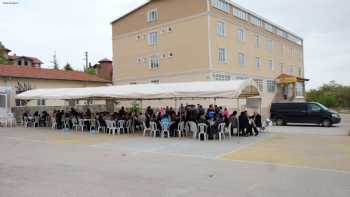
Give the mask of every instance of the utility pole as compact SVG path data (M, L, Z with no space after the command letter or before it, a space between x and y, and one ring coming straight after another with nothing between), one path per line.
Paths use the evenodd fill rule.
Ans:
M57 60L56 51L54 51L53 60L51 63L53 63L54 69L58 70L59 69Z
M87 70L89 66L89 61L88 52L83 53L85 54L84 61L85 59L85 70Z

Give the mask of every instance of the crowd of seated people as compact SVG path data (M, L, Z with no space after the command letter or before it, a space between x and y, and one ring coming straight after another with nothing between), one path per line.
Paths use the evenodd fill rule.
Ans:
M70 111L56 110L54 111L51 116L46 112L42 112L42 114L35 112L33 116L35 120L39 119L39 126L48 126L48 119L55 123L55 129L62 129L66 128L70 129L74 129L74 125L81 121L83 121L84 126L88 131L92 120L100 126L106 128L107 126L107 120L114 121L117 125L120 120L132 122L129 126L133 127L133 129L145 127L149 128L152 122L156 123L158 129L167 128L170 137L176 137L179 135L177 131L179 122L185 122L186 125L190 122L194 122L197 124L203 123L207 125L207 134L209 139L215 138L218 134L220 124L225 123L226 128L231 124L231 135L249 136L258 135L262 125L260 114L255 112L250 117L246 111L244 111L238 116L238 111L233 111L232 113L226 108L215 105L211 105L206 109L201 105L185 105L182 104L177 110L171 107L163 107L155 109L148 106L144 113L139 113L131 112L122 106L119 111L113 113L105 112L92 113L89 108L84 112L79 112L72 107ZM23 114L23 119L29 120L30 114L27 112ZM235 134L234 129L238 130ZM160 133L157 134L159 137Z

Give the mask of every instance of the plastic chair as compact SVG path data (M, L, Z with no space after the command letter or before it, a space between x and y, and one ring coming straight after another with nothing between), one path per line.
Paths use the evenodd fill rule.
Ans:
M106 133L106 127L101 125L100 123L101 122L97 120L96 123L97 121L97 131L99 134L102 129L103 133Z
M178 127L177 130L179 139L180 138L183 136L186 136L185 127L185 123L186 122L182 121L178 123Z
M143 123L143 129L144 127L143 131L143 135L145 138L147 131L149 131L149 135L151 136L152 130L150 127L148 129L145 122L143 120L142 125Z
M196 139L197 137L198 132L198 128L196 123L192 121L190 121L189 123L188 121L189 131L193 133L193 139Z
M158 131L159 132L160 132L158 128L157 129L157 125L156 122L150 122L151 133L149 134L152 135L153 133L153 137L156 137Z
M97 128L96 124L96 120L95 119L91 119L90 124L90 133L93 133L92 130L93 132L92 128L94 128L96 133Z
M170 124L162 124L162 128L161 135L162 138L165 138L166 135L168 139L169 137L170 139L170 131L169 130Z
M225 123L220 123L218 127L218 132L219 140L221 143L222 139L225 139Z
M208 126L206 124L202 123L198 124L198 130L199 132L198 137L200 141L202 135L204 137L204 141L208 140L207 130Z
M121 132L125 133L125 129L126 130L124 126L125 125L125 121L123 120L119 120L117 124L117 132L119 136L121 133Z
M106 119L107 130L109 135L113 134L114 137L115 133L115 132L117 129L115 121L107 120Z
M83 119L78 119L79 128L81 129L81 132L84 132L84 127L86 127L86 126Z
M53 117L51 117L51 128L53 129L57 129L57 123L55 118Z
M229 126L225 128L224 136L226 137L226 135L228 135L230 140L231 140L232 134L231 136L231 131L232 123L229 123Z

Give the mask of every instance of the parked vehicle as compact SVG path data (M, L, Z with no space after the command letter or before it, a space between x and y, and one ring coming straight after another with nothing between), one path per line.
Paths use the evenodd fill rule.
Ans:
M325 127L330 127L334 124L337 124L341 122L341 118L338 113L330 110L326 107L319 103L313 102L289 102L287 103L272 103L270 113L271 111L271 119L276 125L280 126L285 125L289 123L298 123L317 124L321 125Z

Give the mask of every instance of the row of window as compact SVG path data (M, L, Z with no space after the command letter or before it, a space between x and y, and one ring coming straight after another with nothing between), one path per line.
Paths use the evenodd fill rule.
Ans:
M147 36L148 43L150 46L154 46L158 44L159 38L159 34L166 33L166 32L168 33L172 32L173 28L172 27L168 27L166 28L161 28L160 31L158 30L153 31L149 32L148 33L148 38ZM143 34L139 33L141 34L137 34L136 39L137 40L144 40L146 36L146 34Z
M219 64L227 64L228 62L228 53L226 48L219 48L218 55L218 60ZM291 65L286 68L285 67L283 63L280 64L281 68L281 73L295 74L294 73L295 71L294 70L295 66ZM239 54L238 52L238 61L239 65L243 66L246 65L246 58L245 54L240 52ZM261 57L256 57L255 60L256 69L259 70L261 69L262 62ZM267 63L268 68L272 71L275 69L274 66L273 60L268 60ZM298 71L298 75L301 76L303 75L302 70L299 66Z
M265 81L261 79L254 79L259 89L259 91L264 92L266 87L267 92L273 93L276 92L277 86L275 81L273 80L267 80ZM221 73L214 73L213 76L214 80L219 81L228 81L236 79L239 79L236 77L234 77L229 74ZM245 77L241 79L247 79Z
M142 63L147 64L148 62L149 69L153 70L158 69L159 69L161 60L162 59L172 58L176 55L172 52L168 52L170 53L164 53L160 55L153 55L147 58L148 57L141 58L137 58L137 63Z
M247 21L256 26L261 27L265 26L264 29L272 33L276 33L277 35L289 40L290 41L300 45L302 44L302 40L291 34L277 27L276 27L269 23L247 12L235 7L233 7L232 12L234 16L242 20ZM230 8L230 4L224 0L211 0L212 6L220 10L229 14L231 9Z

